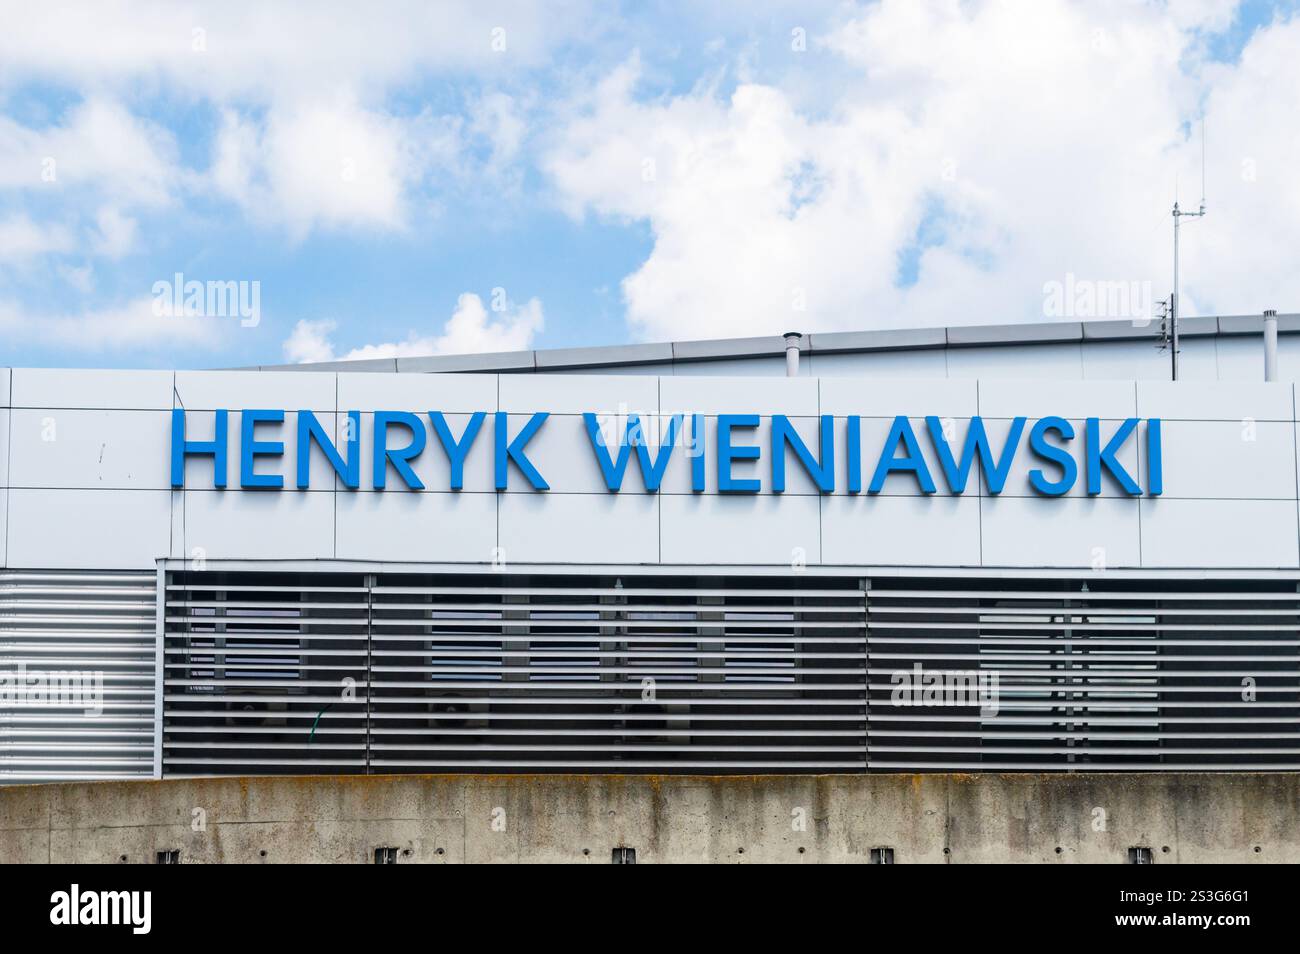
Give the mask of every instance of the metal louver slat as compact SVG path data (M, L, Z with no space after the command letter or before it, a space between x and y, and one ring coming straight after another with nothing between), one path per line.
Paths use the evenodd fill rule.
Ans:
M357 574L236 574L190 572L167 574L165 604L163 773L192 774L299 772L357 773L366 771L367 741L368 595L364 577Z
M901 577L688 575L659 570L565 576L541 573L176 571L166 574L164 767L166 774L473 771L740 772L1227 770L1300 768L1300 594L1293 579L1144 579L1115 573L1087 580L966 576ZM937 697L898 695L916 673L993 690L974 699L941 682Z
M606 771L861 771L865 769L865 607L860 580L781 581L655 576L637 578L419 574L272 574L181 571L167 575L164 763L167 774L225 772L504 770L580 769Z
M856 580L773 581L648 577L539 578L476 594L476 607L466 607L463 592L446 585L421 592L415 580L384 579L376 586L372 617L375 656L372 761L379 771L413 771L478 766L495 770L576 769L610 771L861 771L865 769L864 604Z
M868 589L869 767L874 771L1099 771L1292 769L1300 765L1300 600L1294 580L1143 580L1108 574L1088 581L965 579L959 581L875 578ZM898 672L979 673L996 682L995 704L907 705L916 698L897 692Z
M0 697L0 783L127 778L152 775L154 756L154 694L156 574L149 572L89 572L0 570L0 673L4 673L4 692Z

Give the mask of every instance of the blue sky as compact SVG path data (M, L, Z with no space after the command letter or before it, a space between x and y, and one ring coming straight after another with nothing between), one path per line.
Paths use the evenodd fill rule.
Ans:
M1150 288L1152 300L1168 293L1169 203L1199 198L1201 117L1206 119L1211 214L1187 237L1185 305L1207 314L1300 309L1300 278L1285 249L1300 246L1300 191L1296 185L1300 28L1293 3L1038 3L729 4L481 4L439 7L409 3L289 5L4 3L0 56L0 365L218 367L355 356L585 345L779 332L1044 320L1044 285L1067 276ZM198 282L258 282L257 318L158 315L155 289L178 273Z

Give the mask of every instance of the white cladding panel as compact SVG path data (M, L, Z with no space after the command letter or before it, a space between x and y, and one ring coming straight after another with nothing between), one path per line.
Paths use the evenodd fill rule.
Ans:
M916 417L931 415L942 417L968 416L980 413L978 381L956 379L921 379L857 380L850 378L827 378L820 381L820 413L839 416L860 415L891 418L900 414Z
M670 564L721 565L753 563L790 566L799 563L817 564L821 562L820 533L821 498L793 495L689 495L667 494L660 498L661 520L662 562Z
M965 378L958 368L935 380L594 375L458 375L267 372L142 372L0 369L0 565L28 568L147 569L160 557L224 559L354 559L464 563L586 564L906 566L1221 568L1293 568L1300 564L1297 499L1295 402L1292 385L1225 380L1180 382L1091 380L1094 355L1122 354L1112 343L1035 347L1037 382ZM1164 497L1133 499L1107 480L1101 499L1089 499L1079 486L1063 500L1035 496L1029 488L1027 438L1033 419L1050 414L1070 419L1081 432L1070 447L1083 475L1083 417L1103 417L1103 438L1127 415L1144 419L1118 457L1146 487L1146 418L1164 419ZM706 490L693 493L685 439L679 439L659 494L646 494L634 453L620 495L607 492L581 417L585 409L604 416L698 414L706 417ZM474 410L488 413L465 468L465 491L450 491L448 458L431 429L414 467L427 492L411 493L389 472L389 490L373 491L370 411L410 411L427 427L429 410L443 410L458 437ZM983 415L996 448L1017 414L1030 418L1004 493L995 498L974 474L964 496L950 497L925 430L925 414L955 419L957 442L976 413ZM846 416L862 415L862 481L868 483L893 416L908 413L941 493L924 496L911 476L892 475L880 496L847 495ZM345 490L320 449L312 449L310 491L295 490L296 411L310 408L337 437L350 409L363 411L359 491ZM785 414L816 453L821 414L836 417L836 493L822 496L793 454L787 455L787 491L771 492L770 415ZM210 460L193 458L186 465L187 490L170 491L170 409L185 406L192 440L212 435L214 408L229 407L228 491L212 489ZM493 480L493 411L507 411L512 436L535 410L552 413L527 452L552 488L536 493L512 464L508 492L496 493ZM283 408L285 424L258 426L258 439L284 441L284 458L259 458L257 472L283 474L286 490L240 491L240 408ZM738 432L735 443L759 446L761 459L737 464L736 475L760 477L763 491L757 496L718 493L715 425L718 414L758 414L760 427ZM1209 350L1209 362L1237 360L1212 339L1187 339L1187 355ZM952 356L994 350L949 349Z
M10 487L7 497L7 545L6 566L16 568L49 569L145 569L154 565L158 556L171 551L171 491L160 490L39 489Z
M1058 380L1079 379L1083 378L1083 365L1080 344L1076 343L1036 345L1028 354L1021 345L973 348L948 348L948 376L955 378L988 378L1011 377Z
M7 407L0 407L0 487L8 486L8 472L10 439L9 439L11 415L11 410Z
M36 488L136 489L169 490L170 411L153 410L17 409L10 412L8 442L15 465L7 482L15 487Z
M964 496L894 496L838 495L823 501L823 553L825 562L844 565L957 566L980 566L980 498L972 493Z
M184 520L184 551L187 556L205 559L328 559L334 557L334 493L327 491L244 491L188 489L183 493Z
M1059 416L1067 419L1093 417L1108 419L1122 419L1136 415L1136 389L1133 381L1079 381L1065 380L1037 382L1028 388L1024 381L1000 380L979 380L978 385L978 412L986 417L998 418Z
M481 563L493 561L497 540L497 499L492 492L479 492L418 494L401 491L363 492L334 495L335 517L335 556L340 559L409 562Z
M173 407L174 372L140 370L30 369L18 368L12 371L11 406L17 408L67 409L84 408L167 410Z
M1143 536L1143 566L1187 568L1221 567L1240 568L1279 567L1294 568L1300 565L1300 553L1297 548L1297 508L1294 500L1203 500L1157 499L1142 501L1140 505Z
M498 409L498 376L473 374L398 374L343 372L337 374L337 408L341 410L380 411L404 410L422 414L431 411L439 411L445 414L466 414L478 411L493 412Z
M601 492L594 494L504 494L499 501L499 557L507 566L519 563L617 564L653 564L659 560L659 501L651 495Z
M1138 509L1131 500L1111 497L1077 498L1014 497L1005 496L981 498L980 527L983 565L1012 567L1085 566L1100 572L1108 568L1129 568L1142 566Z

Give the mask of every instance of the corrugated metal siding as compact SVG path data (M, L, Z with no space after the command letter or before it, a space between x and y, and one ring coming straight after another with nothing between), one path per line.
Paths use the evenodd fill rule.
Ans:
M607 575L178 572L167 575L165 773L509 771L726 772L1300 769L1300 596L1291 580L1146 580L1099 574L1095 580L983 577L888 578L673 575L660 571ZM969 699L900 706L894 689L918 665L927 673L997 676L996 714Z
M0 783L122 778L153 774L156 575L152 573L87 572L0 570L0 670L11 679L19 672L48 684L47 673L89 672L103 689L96 714L63 698L59 703L8 694L0 698Z

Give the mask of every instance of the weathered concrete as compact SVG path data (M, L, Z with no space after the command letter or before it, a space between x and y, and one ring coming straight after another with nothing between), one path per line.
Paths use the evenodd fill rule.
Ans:
M400 862L609 862L614 846L635 847L638 862L865 862L873 846L892 847L897 863L1042 862L1122 863L1130 846L1151 846L1156 862L1300 862L1300 774L1274 774L883 775L725 777L564 776L436 776L217 778L0 787L0 862L154 862L157 851L179 848L185 862L372 862L376 846L396 846Z

